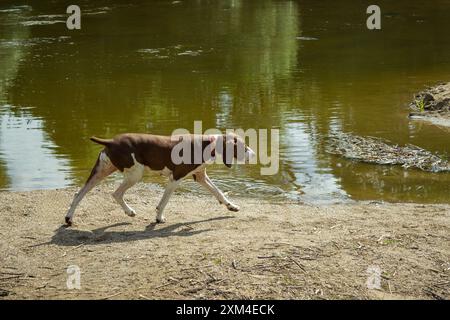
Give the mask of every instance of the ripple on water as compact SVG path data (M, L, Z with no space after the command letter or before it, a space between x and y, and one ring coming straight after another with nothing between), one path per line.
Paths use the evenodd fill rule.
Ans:
M4 13L5 14L9 14L20 13L28 11L32 11L32 7L27 5L17 5L19 6L14 6L4 9L0 9L0 14Z
M83 15L90 15L90 16L107 14L112 11L112 8L110 7L98 7L100 8L84 9L83 11Z
M32 20L30 21L25 21L21 22L21 25L26 26L34 26L51 25L61 23L66 23L66 21L60 20Z
M298 40L311 41L316 41L320 39L312 37L310 37L300 36L295 38Z
M159 48L145 48L137 50L137 52L146 57L156 59L163 59L180 57L185 56L189 56L194 57L202 55L204 53L210 52L213 50L212 48L206 51L203 50L203 48L190 48L180 45L169 46L171 47Z
M5 48L26 47L42 44L47 44L61 42L71 39L71 37L69 36L60 36L58 37L41 37L26 39L0 40L0 48Z
M39 15L29 17L24 21L20 22L21 25L26 26L41 26L57 24L62 23L66 23L66 18L69 16L65 14L45 14ZM82 12L83 15L91 16L96 15L101 15L109 13L113 9L109 7L101 7L99 8L83 9ZM24 11L20 9L15 8L7 10L14 10L12 12L19 12Z

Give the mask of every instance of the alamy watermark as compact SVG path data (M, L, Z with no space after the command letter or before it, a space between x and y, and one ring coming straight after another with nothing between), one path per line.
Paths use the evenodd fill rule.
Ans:
M378 266L368 266L367 271L368 276L367 278L366 285L368 289L381 289L381 268Z
M71 5L67 7L66 12L66 13L71 15L66 19L66 25L69 30L77 30L81 29L81 10L79 6L77 5Z
M69 265L66 271L67 272L67 276L66 285L69 290L72 290L77 289L77 290L81 289L81 270L79 266L75 265Z
M69 30L81 30L81 10L78 5L72 4L67 7L66 13L71 15L66 19L66 25ZM381 8L377 5L369 5L366 10L366 14L370 14L366 21L366 25L369 30L381 30Z
M377 5L371 5L367 8L366 13L371 15L367 18L366 25L369 30L380 30L381 28L381 10L379 6Z

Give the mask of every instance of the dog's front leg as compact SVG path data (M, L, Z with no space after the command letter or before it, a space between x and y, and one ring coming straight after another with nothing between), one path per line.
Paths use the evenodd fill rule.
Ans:
M163 196L160 201L156 208L157 214L156 219L157 223L164 223L166 220L163 214L164 209L167 204L170 197L180 183L180 180L175 180L171 179L164 192Z
M231 211L237 212L240 208L236 205L231 202L223 193L220 189L216 187L214 183L210 180L206 173L206 171L204 171L195 174L195 178L197 182L198 182L207 189L216 197L219 202L220 203L226 205L227 209Z

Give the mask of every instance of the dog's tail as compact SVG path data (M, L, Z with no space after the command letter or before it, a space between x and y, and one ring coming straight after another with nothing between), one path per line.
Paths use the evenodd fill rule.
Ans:
M94 142L105 146L109 146L113 141L112 139L104 139L98 138L94 136L93 136L89 138L91 139L90 140Z

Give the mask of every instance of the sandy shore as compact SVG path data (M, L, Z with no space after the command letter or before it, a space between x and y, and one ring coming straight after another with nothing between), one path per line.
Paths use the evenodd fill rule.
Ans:
M229 212L210 197L191 194L176 194L169 202L166 213L168 220L164 225L154 225L154 209L162 191L141 184L130 191L125 197L138 213L133 219L125 215L111 197L112 185L103 185L91 192L77 210L73 228L62 227L65 210L76 189L24 192L0 192L0 295L2 299L114 299L125 298L136 299L203 298L226 299L272 298L279 299L378 299L401 298L450 299L450 205L434 205L362 203L318 207L296 204L276 204L253 199L237 198L235 202L242 208L238 213ZM67 290L67 269L68 265L77 265L81 270L81 290ZM381 270L380 289L367 289L368 269L377 270Z

